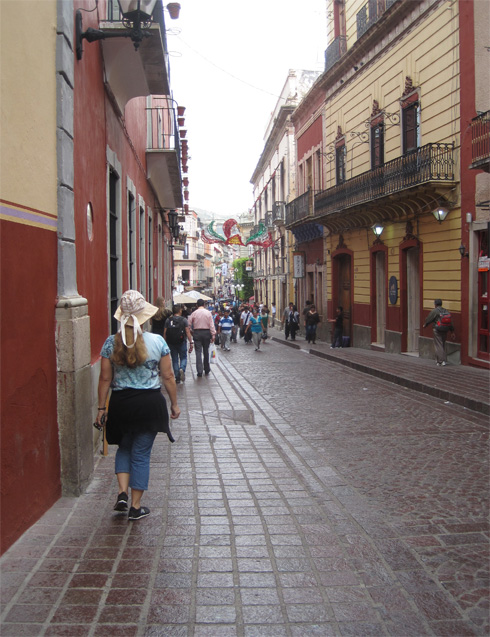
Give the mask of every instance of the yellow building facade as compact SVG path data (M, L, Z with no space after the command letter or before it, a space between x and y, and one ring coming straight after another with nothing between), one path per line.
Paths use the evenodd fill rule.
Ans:
M460 326L461 304L461 217L459 175L460 138L459 21L458 2L385 0L367 3L361 0L328 1L329 30L325 70L299 108L296 117L305 121L309 102L314 105L322 94L323 137L299 161L299 195L306 190L306 183L301 184L301 176L321 158L321 184L303 218L290 225L291 229L307 222L324 226L324 282L329 316L333 317L337 305L344 307L344 333L351 345L432 357L432 331L421 327L436 298L441 298L453 316L456 328ZM459 362L459 344L447 344L451 361ZM301 136L308 124L295 133ZM438 219L434 218L437 210L442 210ZM377 224L379 236L372 231Z

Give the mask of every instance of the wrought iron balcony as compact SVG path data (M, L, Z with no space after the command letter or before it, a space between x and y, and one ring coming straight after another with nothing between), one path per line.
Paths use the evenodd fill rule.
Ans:
M329 70L339 61L342 56L346 54L347 50L347 39L345 35L341 35L336 38L327 48L325 52L325 73Z
M470 167L474 169L481 169L487 172L490 170L490 110L472 119L471 126L472 148L472 163Z
M385 10L385 0L369 0L356 15L357 29L357 40L376 22Z
M274 225L279 226L284 225L285 219L285 202L275 202L273 206L272 217L273 215L273 221Z
M309 190L286 205L286 227L299 221L304 220L313 215L314 212L313 207L313 198L312 191Z
M333 187L319 193L315 197L313 218L317 219L321 218L323 224L326 217L338 213L345 213L354 208L358 207L364 210L373 202L385 199L392 203L392 196L398 193L406 193L407 201L409 197L408 191L418 186L435 182L438 187L445 182L449 187L454 181L454 143L436 143L424 145L413 152L386 163L381 167L368 171L350 179L342 184ZM429 191L428 196L438 197L435 188L432 196ZM380 203L374 205L379 207Z
M271 211L267 211L265 217L265 225L269 228L273 227L273 212Z
M183 202L180 161L180 143L174 108L169 108L166 98L158 98L162 102L162 106L154 106L147 109L147 148L146 152L147 168L147 176L155 191L162 208L182 208Z

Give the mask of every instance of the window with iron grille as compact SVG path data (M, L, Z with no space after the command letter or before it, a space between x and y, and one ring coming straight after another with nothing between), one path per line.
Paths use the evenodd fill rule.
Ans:
M403 146L403 155L414 151L419 147L420 121L420 106L418 101L413 101L402 107L402 124Z
M344 142L336 147L336 184L339 185L346 181L346 147Z
M371 125L371 168L374 169L384 165L384 123L382 121Z

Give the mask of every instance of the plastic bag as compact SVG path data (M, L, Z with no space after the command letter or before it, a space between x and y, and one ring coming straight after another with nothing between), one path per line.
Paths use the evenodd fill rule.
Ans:
M217 362L217 352L215 344L214 343L210 345L209 350L209 357L210 363L214 364L215 363Z

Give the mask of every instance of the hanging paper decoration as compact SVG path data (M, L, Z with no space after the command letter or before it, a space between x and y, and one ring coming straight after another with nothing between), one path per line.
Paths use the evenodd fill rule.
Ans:
M235 219L227 219L222 226L223 235L219 234L214 228L215 221L212 221L205 230L203 229L201 233L202 239L205 243L220 243L226 245L242 245L240 246L254 245L259 246L264 248L269 247L275 243L270 232L268 232L266 226L260 222L256 232L244 241L241 233L241 229Z

